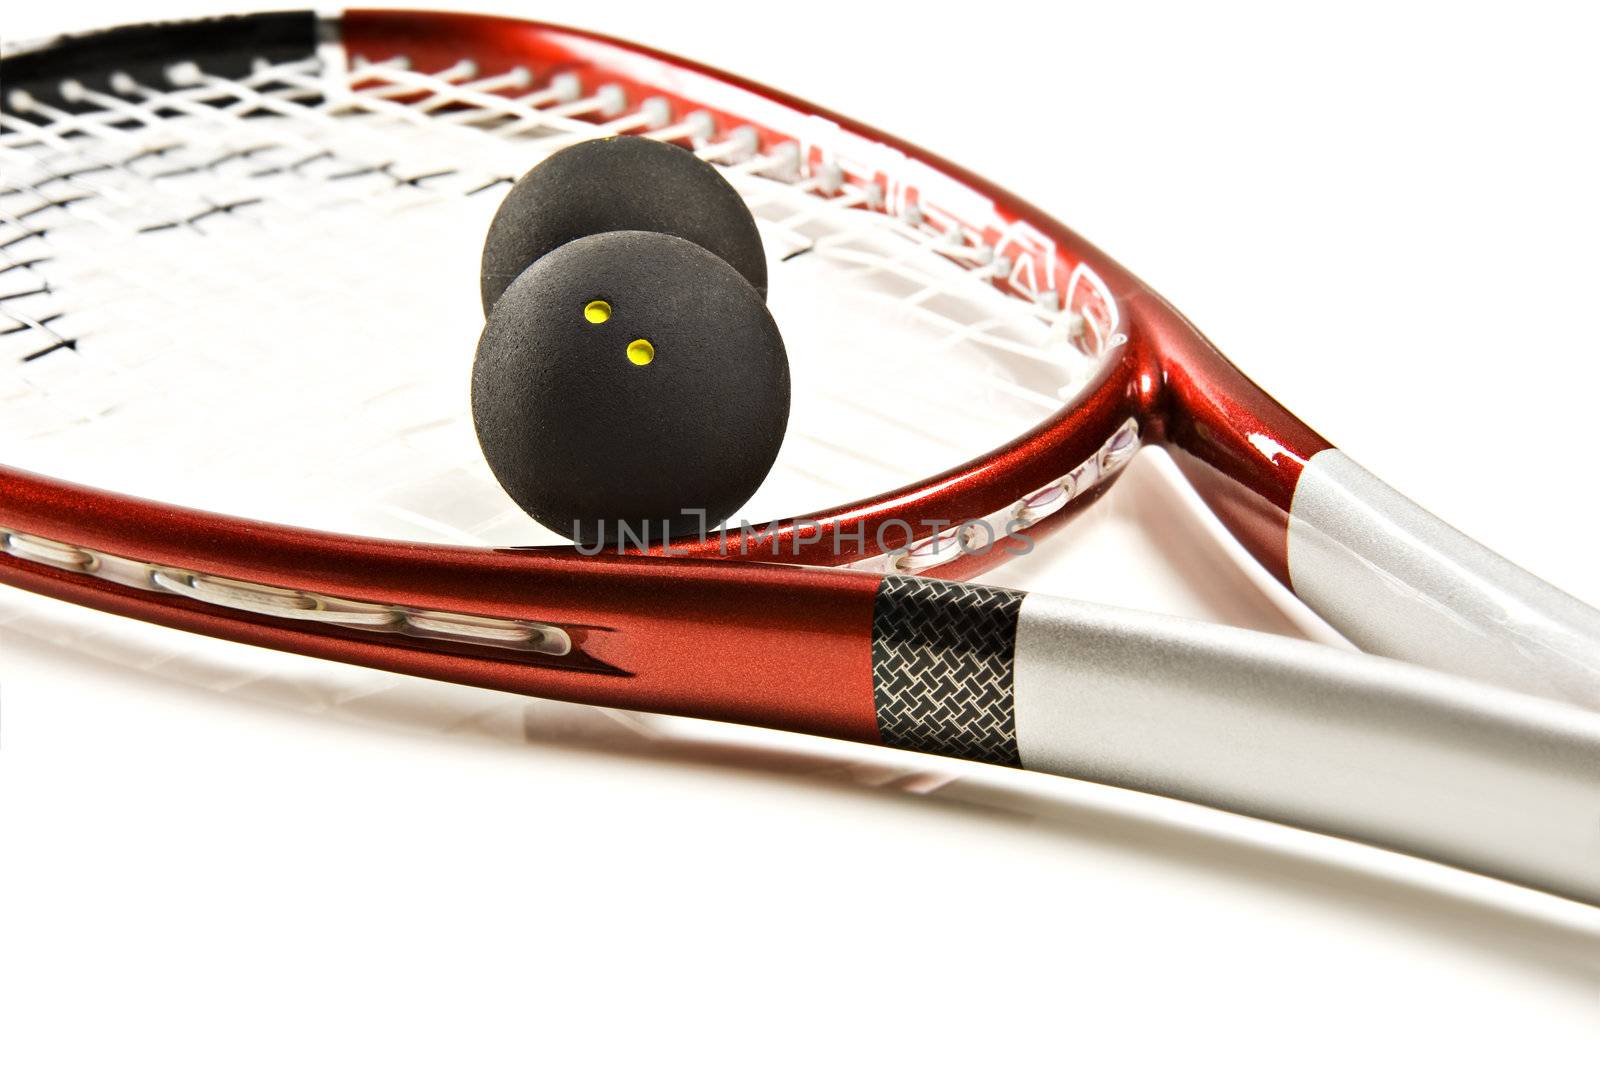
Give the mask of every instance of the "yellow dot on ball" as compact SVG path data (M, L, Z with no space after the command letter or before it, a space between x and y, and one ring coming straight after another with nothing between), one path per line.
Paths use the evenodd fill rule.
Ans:
M612 311L610 304L604 300L595 300L588 303L584 309L584 317L590 324L602 324L610 318Z
M627 348L627 356L630 362L638 366L644 366L651 363L655 354L653 346L650 341L640 338L630 343Z

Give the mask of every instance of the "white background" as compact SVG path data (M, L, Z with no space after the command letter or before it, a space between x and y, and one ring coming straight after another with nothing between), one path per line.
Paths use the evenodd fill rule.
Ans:
M316 707L317 672L285 658L31 604L6 592L0 610L39 620L0 629L0 1050L5 1061L1140 1059L1593 1061L1600 1052L1600 918L1594 910L1391 855L1094 786L740 729L675 723L408 682L328 715ZM557 7L480 2L477 6L604 29L759 79L890 130L987 175L1077 227L1165 293L1268 390L1375 471L1471 534L1592 603L1600 603L1592 445L1600 350L1592 327L1600 285L1597 19L1581 5L1328 6L1143 4L778 6L627 3ZM1277 629L1286 621L1172 501L1155 461L1145 459L1098 513L1068 533L1052 563L1072 594ZM136 18L220 10L212 4L10 4L0 33L13 38ZM78 654L74 643L114 626L123 663ZM185 680L148 666L181 654ZM214 663L215 684L193 684L194 662Z

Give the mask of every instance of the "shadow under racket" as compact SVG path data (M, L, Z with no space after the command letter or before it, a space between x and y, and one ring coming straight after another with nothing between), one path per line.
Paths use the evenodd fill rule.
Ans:
M145 683L226 693L229 711L323 720L326 725L409 733L433 744L444 741L532 747L604 763L637 762L815 793L819 789L849 793L852 802L892 803L910 817L983 819L985 830L1023 833L1157 866L1156 875L1209 880L1332 909L1409 934L1432 938L1588 994L1600 979L1600 924L1588 909L1467 874L1433 875L1433 867L1401 856L1374 863L1371 850L1352 843L1308 847L1306 833L1159 799L1118 805L1113 788L908 753L728 726L520 697L323 663L171 632L55 602L0 594L0 624L8 638L0 657L23 656L46 672L60 670L115 686L133 667Z

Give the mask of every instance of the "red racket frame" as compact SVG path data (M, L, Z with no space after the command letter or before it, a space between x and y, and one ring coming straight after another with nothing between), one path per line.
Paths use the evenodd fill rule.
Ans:
M256 522L164 505L0 466L0 526L148 563L319 594L475 615L546 621L573 637L573 654L554 657L247 614L0 554L0 581L89 606L208 635L393 671L535 695L729 720L859 740L877 740L871 673L871 629L878 574L722 559L718 542L676 545L688 558L581 557L571 549L480 549L368 539ZM713 83L837 123L843 130L888 146L992 199L1002 220L1025 221L1054 243L1055 269L1065 276L1080 262L1094 269L1117 304L1126 338L1078 401L1009 444L923 482L832 511L775 523L772 541L749 556L824 566L853 560L833 552L832 530L858 527L870 544L885 521L960 523L1002 511L1086 461L1131 417L1146 441L1165 445L1220 519L1266 568L1287 584L1287 512L1305 461L1330 446L1244 376L1178 312L1104 253L1044 213L970 172L855 121L697 63L592 33L512 19L404 11L351 11L341 16L342 41L349 54L378 59L405 54L420 71L443 69L470 55L483 76L522 65L542 80L564 71L624 87L634 96L665 96L683 110L710 110L721 128L754 124L765 145L793 139L711 99L683 97L673 86ZM924 573L964 579L1009 557L1003 540L987 553L964 555ZM1029 537L1048 535L1100 495L1114 474L1026 531Z

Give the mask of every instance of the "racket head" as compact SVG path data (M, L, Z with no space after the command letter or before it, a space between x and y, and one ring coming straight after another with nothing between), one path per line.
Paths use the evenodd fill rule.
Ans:
M694 629L693 611L660 620L663 597L748 594L748 609L831 634L848 624L816 620L838 606L855 625L864 589L885 572L969 577L1034 544L1107 489L1140 444L1172 422L1165 380L1173 353L1210 350L1187 323L1083 238L982 178L862 124L685 60L590 33L516 20L418 12L350 12L333 18L287 13L111 31L8 54L3 142L7 157L6 276L26 282L4 301L13 411L7 457L28 468L0 473L7 580L172 625L507 688L527 684L494 664L466 677L452 656L560 675L559 694L657 706L672 684L630 695L589 686L687 652L664 628ZM779 461L776 514L717 537L651 548L665 568L544 545L493 485L466 432L465 365L479 321L473 267L496 193L541 156L577 139L615 134L655 136L691 147L721 166L755 210L772 258L773 304L796 368L795 424L827 427L790 436L813 461ZM819 602L783 604L801 579L727 562L728 557L859 569L818 585ZM534 626L511 648L492 632L504 621ZM845 466L864 478L846 488L816 474ZM792 687L809 701L824 681L810 673ZM838 401L808 410L807 394ZM121 347L130 322L144 332Z
M331 112L314 94L345 95L364 102L354 108L361 122L395 120L407 135L497 124L513 131L475 137L475 148L496 140L511 147L497 158L479 165L496 184L489 189L466 188L485 204L497 198L496 187L565 139L603 134L615 129L684 142L717 161L755 160L762 175L778 174L779 180L757 180L751 197L758 212L780 216L765 227L772 253L789 274L801 274L832 253L836 263L852 254L867 264L858 273L883 275L881 249L869 246L882 234L864 236L849 231L861 218L890 219L902 231L899 238L948 244L934 251L912 247L920 267L941 258L969 277L917 277L853 284L880 305L847 321L845 337L806 335L807 324L831 316L818 313L820 300L837 298L841 285L810 286L802 276L789 282L792 307L776 306L802 366L822 363L813 375L843 379L855 395L854 413L859 424L863 407L903 408L914 419L917 401L945 392L943 407L933 409L948 424L960 407L999 406L1009 398L980 380L979 404L972 404L972 380L950 370L959 367L966 338L951 332L992 333L996 343L1023 349L1044 364L1045 373L1001 382L1027 397L1020 416L1015 404L979 432L953 432L960 449L988 433L990 447L948 464L936 432L889 440L839 424L841 408L823 410L816 420L837 423L812 432L873 452L879 488L877 492L844 496L849 502L839 505L840 490L849 493L861 483L823 486L818 492L771 491L756 506L770 499L793 505L771 535L779 553L813 563L857 561L873 551L877 524L897 516L916 532L925 522L958 522L1004 512L1062 475L1037 476L1039 465L1061 466L1064 458L1051 454L1061 434L1030 427L1061 392L1082 384L1106 355L1121 347L1116 305L1093 272L1062 250L1066 235L1039 233L1037 214L972 176L940 162L937 166L886 136L695 65L587 34L500 19L462 16L350 13L338 20L311 21L311 15L271 15L176 26L125 29L8 57L9 138L15 144L27 136L26 125L43 125L43 137L78 159L103 164L119 150L133 147L150 153L142 184L119 192L145 203L143 217L100 219L146 235L125 262L96 263L96 274L162 270L170 297L154 310L180 319L165 328L193 335L205 329L213 353L239 348L238 362L266 357L275 361L274 373L305 373L303 395L313 392L348 402L348 394L330 386L327 364L341 352L356 374L387 372L379 360L425 347L395 333L337 338L297 337L276 308L239 328L246 303L236 291L244 286L282 284L248 263L196 256L193 246L177 253L194 259L186 266L152 253L161 229L179 239L206 228L235 244L255 235L244 216L273 206L260 203L250 179L233 174L231 180L164 197L168 202L152 204L166 188L183 184L177 179L186 166L228 170L217 157L236 152L246 158L234 169L266 185L257 175L276 166L299 167L302 173L323 165L319 178L327 183L342 179L361 196L398 174L432 192L455 176L430 169L423 149L416 149L419 169L383 155L395 144L361 145L381 162L351 161L394 172L378 175L334 171L344 162L288 158L294 147L326 144L309 138L295 144L296 132L264 128L309 117L325 124ZM80 345L104 350L108 323L60 319L74 289L120 309L131 305L126 293L86 292L83 280L45 276L55 299L7 299L7 309L16 313L6 355L23 363L38 363L34 378L16 387L68 394L79 382L62 387L49 377L66 359L57 357L62 347L81 355ZM45 170L42 185L34 172L20 178L39 187L13 193L19 208L11 248L60 244L71 217L94 213L113 191L93 190L102 203L86 203L81 186L97 178L72 171L66 178ZM393 296L381 286L352 289L347 314L369 331L377 318L369 303L410 306L435 289L428 315L451 323L426 337L441 353L467 348L458 337L463 323L450 314L454 278L433 276L420 287L397 285ZM862 521L866 546L794 543L805 526L842 527L846 521ZM325 286L341 278L349 283L380 266L390 248L363 249L366 259L354 258L325 271L315 281ZM938 322L920 333L902 320L874 336L861 335L888 302ZM172 454L145 461L146 479L127 490L166 499L178 494L156 479L161 468L174 469L181 465ZM98 381L100 394L66 397L81 408L75 413L96 420L121 384ZM223 322L182 320L173 305L209 300L223 309ZM851 358L864 349L893 364L848 382ZM171 132L167 142L125 144L141 121ZM34 273L60 270L59 261L50 265L15 259L5 265L31 283ZM285 365L294 348L322 348L320 368ZM341 416L337 409L320 411L324 434L332 437L318 445L333 455L341 442L328 426ZM220 137L226 147L207 159L182 158L181 137L196 137L192 155L215 148ZM208 369L200 360L163 360L185 379ZM202 275L209 271L239 276L221 291L207 291ZM804 201L772 206L773 190L798 185ZM243 254L293 261L283 245L244 249ZM294 50L314 31L322 43L314 61ZM276 294L303 315L308 295L290 289ZM1086 489L1111 463L1082 474L1068 488ZM106 484L101 466L95 479L80 475L89 463L66 467L68 477ZM279 333L267 346L241 342L252 327L257 333ZM505 542L479 523L459 522L487 542ZM241 104L241 98L284 96L257 110ZM19 465L39 469L49 465L7 448ZM420 374L403 365L386 369L407 384ZM328 219L327 202L291 205ZM942 363L930 372L921 351L933 346ZM252 516L286 517L276 508L242 508ZM102 260L110 253L103 241L82 251ZM527 543L529 529L505 530L513 543ZM988 289L1013 298L982 307ZM556 128L529 131L530 114ZM825 460L805 462L805 474L814 478ZM909 486L894 486L908 470L921 473ZM392 249L419 273L416 254ZM773 529L769 515L750 524L763 530ZM141 373L149 373L148 356L134 356ZM29 229L39 220L50 232L35 236ZM365 105L377 101L391 110L381 115ZM240 470L240 483L266 471ZM406 319L403 329L416 332L420 318ZM1071 467L1080 467L1091 455L1072 456ZM848 356L824 360L823 353L845 350ZM233 421L246 414L237 406L226 412ZM368 357L353 348L377 349L383 354ZM345 223L348 233L373 219ZM106 376L104 356L92 372ZM445 154L458 145L427 146ZM315 250L322 255L334 242L325 240ZM232 121L206 122L220 112ZM372 243L374 230L364 231L364 243ZM1038 311L1018 314L1019 304ZM403 232L397 241L419 240Z

